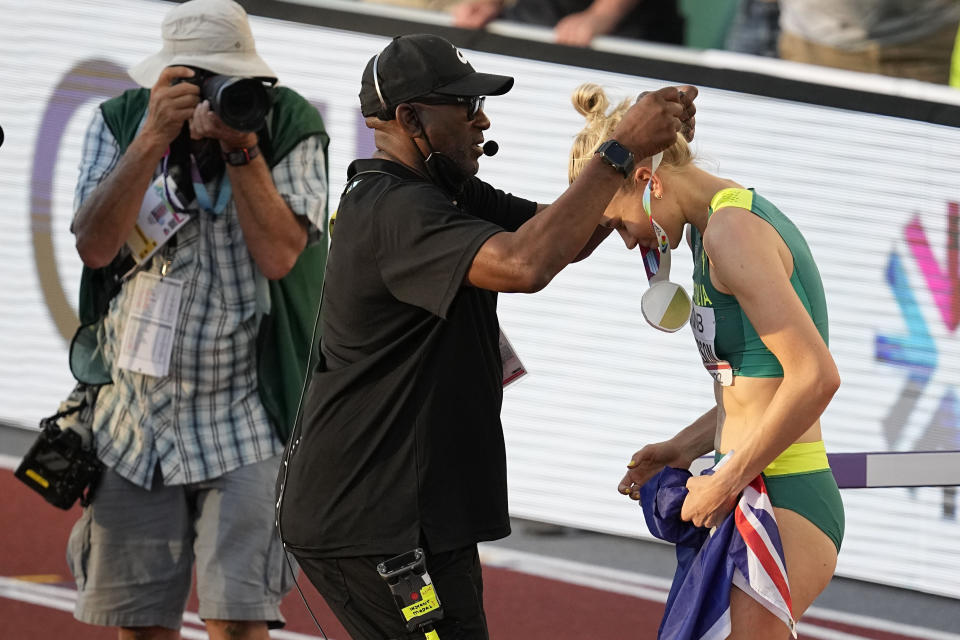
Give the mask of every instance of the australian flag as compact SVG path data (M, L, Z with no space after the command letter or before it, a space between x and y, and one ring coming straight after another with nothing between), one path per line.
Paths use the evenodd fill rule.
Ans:
M781 619L796 638L796 623L793 619L789 585L780 537L773 510L762 477L758 476L744 490L735 508L720 525L710 530L680 519L681 508L687 493L686 482L691 476L690 471L667 467L641 488L641 502L648 527L653 535L676 545L678 564L658 634L658 640L723 640L731 632L730 601L731 584L737 586Z

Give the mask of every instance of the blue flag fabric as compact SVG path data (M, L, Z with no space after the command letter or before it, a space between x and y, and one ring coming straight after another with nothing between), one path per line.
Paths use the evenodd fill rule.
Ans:
M762 477L758 477L746 487L734 510L712 531L682 520L680 514L687 493L686 482L692 475L688 470L667 467L641 487L641 507L649 530L656 537L675 544L678 564L658 634L658 640L722 640L730 634L730 589L733 584L742 589L785 622L796 638L796 625L792 615L789 588L779 533Z

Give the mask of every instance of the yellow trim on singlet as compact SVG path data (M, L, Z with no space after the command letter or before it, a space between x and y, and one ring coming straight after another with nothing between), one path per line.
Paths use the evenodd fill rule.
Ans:
M724 207L739 207L748 210L752 210L754 193L747 189L737 188L727 188L719 191L712 198L710 204L710 209L714 212Z
M781 476L821 471L830 469L824 442L820 440L815 442L795 443L791 445L763 470L763 474L767 476ZM727 454L715 456L717 462Z

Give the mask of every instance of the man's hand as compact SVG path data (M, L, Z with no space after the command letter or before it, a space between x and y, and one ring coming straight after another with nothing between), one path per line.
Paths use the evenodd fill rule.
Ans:
M688 140L692 138L696 109L694 102L698 92L692 85L681 87L666 87L659 90L642 94L635 104L629 109L613 133L613 137L633 152L637 160L651 156L667 148L676 142L676 133L681 132Z
M676 468L688 468L692 461L684 456L679 446L672 440L661 442L647 445L633 455L627 466L629 470L620 482L618 491L634 500L640 500L640 488L667 465Z
M181 82L174 84L175 79L194 77L194 70L181 66L173 66L163 70L151 90L147 117L140 135L150 137L156 145L166 148L180 133L183 123L190 118L199 102L200 88L189 82Z
M257 133L240 131L227 126L211 109L208 101L204 100L196 106L190 119L190 135L192 139L198 139L210 138L219 140L222 151L228 151L240 148L250 148L258 143Z
M694 101L698 94L697 88L690 85L686 85L679 88L682 95L681 102L684 106L684 112L681 117L681 127L680 132L688 142L693 140L695 132L695 118L696 108Z
M454 26L471 29L481 29L498 16L503 8L503 0L468 0L454 6L451 11Z

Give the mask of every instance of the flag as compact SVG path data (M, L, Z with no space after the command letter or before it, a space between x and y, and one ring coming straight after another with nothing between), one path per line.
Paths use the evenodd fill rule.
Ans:
M687 491L684 485L691 475L689 471L667 467L641 488L641 504L648 527L653 535L676 545L678 565L658 634L658 640L724 640L731 631L730 606L730 587L735 585L781 619L796 638L796 623L793 619L789 585L779 532L771 503L761 476L757 477L745 488L734 509L719 526L709 530L681 520L680 513Z

